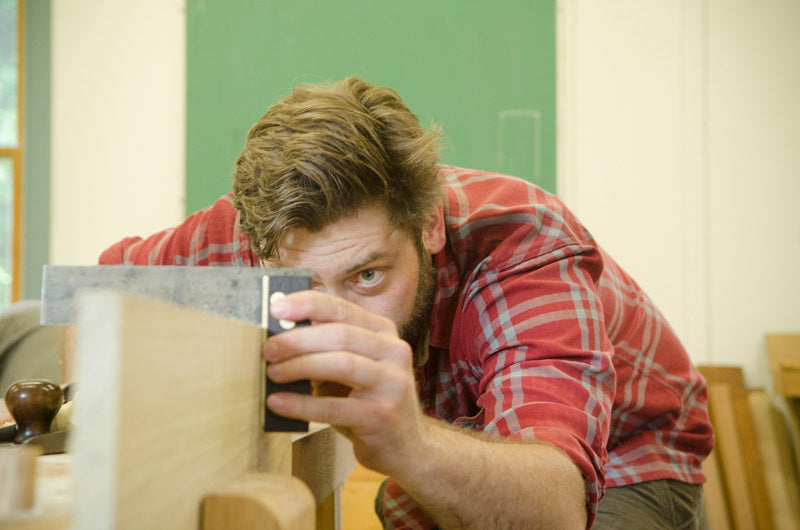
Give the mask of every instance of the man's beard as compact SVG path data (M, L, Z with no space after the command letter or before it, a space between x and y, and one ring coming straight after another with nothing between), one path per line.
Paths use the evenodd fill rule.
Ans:
M410 315L400 327L400 337L416 350L421 337L427 329L431 317L430 313L433 302L436 279L436 271L432 264L430 255L419 245L417 250L419 265L419 275L415 297Z

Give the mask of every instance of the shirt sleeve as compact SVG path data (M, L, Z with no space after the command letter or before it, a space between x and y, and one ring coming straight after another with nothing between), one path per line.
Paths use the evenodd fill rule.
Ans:
M239 231L239 212L232 207L232 196L228 194L219 199L211 206L203 209L190 216L179 226L162 231L144 239L140 237L128 237L115 244L103 252L98 260L100 265L176 265L199 266L252 266L258 263L258 258L252 251L249 239Z
M376 512L385 529L432 530L439 529L436 524L421 508L393 479L389 478L383 484L376 500Z
M616 385L612 356L613 347L606 333L598 283L604 265L598 248L574 243L516 263L509 268L493 269L490 261L474 275L456 317L463 351L475 352L473 362L482 368L477 403L484 415L483 430L503 436L549 442L569 456L584 475L588 499L587 514L591 526L604 485L603 466L607 459L606 446Z

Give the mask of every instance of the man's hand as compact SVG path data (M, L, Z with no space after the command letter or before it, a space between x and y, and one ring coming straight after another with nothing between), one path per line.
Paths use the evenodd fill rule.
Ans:
M275 412L285 416L330 424L352 441L357 459L365 466L390 476L442 527L475 528L503 527L512 528L585 528L586 521L583 480L575 464L561 451L547 444L533 442L513 442L452 427L422 414L416 391L410 346L399 338L394 323L344 300L313 291L305 291L289 295L271 306L273 316L294 321L311 320L315 325L298 328L278 334L267 341L263 353L270 362L269 376L278 383L307 378L315 382L313 396L284 393L271 394L266 404Z
M0 399L0 427L2 427L9 423L14 423L14 420L7 408L4 399Z
M287 331L270 338L265 345L264 354L270 364L268 370L269 376L278 383L308 378L314 382L314 395L308 396L286 393L271 394L266 404L280 415L331 424L353 442L356 456L360 462L370 468L391 476L399 472L418 446L421 435L423 419L417 396L412 365L412 351L409 345L398 337L396 326L391 320L371 313L345 300L314 291L293 293L270 307L274 317L296 321L311 320L315 325Z

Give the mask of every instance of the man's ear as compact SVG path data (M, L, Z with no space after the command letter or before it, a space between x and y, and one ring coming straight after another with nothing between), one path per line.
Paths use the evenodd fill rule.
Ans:
M443 210L443 204L438 204L432 209L427 223L422 232L422 242L424 247L428 253L433 254L438 253L444 247L446 240L446 234Z

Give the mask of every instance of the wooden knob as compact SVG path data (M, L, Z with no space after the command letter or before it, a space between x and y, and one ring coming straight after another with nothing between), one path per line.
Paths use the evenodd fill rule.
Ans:
M23 380L12 384L8 389L5 396L6 405L17 424L17 434L13 443L20 444L32 436L48 433L52 422L63 402L63 392L59 386L45 380Z

